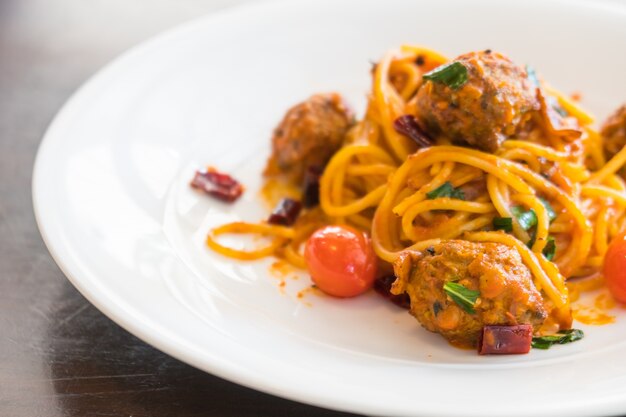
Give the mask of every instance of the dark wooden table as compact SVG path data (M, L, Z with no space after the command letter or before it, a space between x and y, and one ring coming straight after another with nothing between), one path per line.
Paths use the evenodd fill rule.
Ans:
M41 239L33 217L31 195L31 172L37 148L48 124L71 93L96 70L125 49L163 29L190 18L236 4L243 0L0 0L0 417L40 416L49 417L74 416L274 416L278 415L331 416L342 414L281 399L245 388L197 370L166 355L139 340L116 325L85 300L66 279L49 255Z

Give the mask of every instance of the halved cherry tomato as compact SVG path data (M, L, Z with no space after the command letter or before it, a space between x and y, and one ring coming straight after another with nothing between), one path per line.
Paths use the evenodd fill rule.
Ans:
M352 297L360 294L372 287L375 277L377 261L370 240L366 234L350 227L344 226L325 226L312 234L305 245L305 258L309 272L313 281L323 292L336 297Z
M605 256L604 263L604 273L606 284L615 299L623 303L626 303L626 235L620 235L611 242Z

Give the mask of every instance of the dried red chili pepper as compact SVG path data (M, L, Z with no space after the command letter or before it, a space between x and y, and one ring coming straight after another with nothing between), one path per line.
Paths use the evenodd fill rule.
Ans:
M530 352L531 346L533 329L530 324L524 324L520 325L513 325L509 326L495 325L484 326L479 342L478 353L482 355L491 354L524 354Z
M407 293L396 295L391 293L391 288L393 283L397 278L393 275L386 275L376 279L373 286L374 290L381 295L400 307L407 309L411 308L410 307L410 299Z
M541 105L541 112L543 117L550 132L565 139L565 140L572 141L579 138L583 134L583 130L579 125L577 120L573 117L569 117L558 104L555 98L546 94L541 88L536 88L537 96Z
M233 202L241 196L244 190L242 185L228 174L218 172L215 168L209 167L205 172L197 171L190 184L194 188L198 189L211 196L227 202Z
M419 125L414 115L404 115L396 118L393 124L395 130L399 133L411 139L421 148L429 147L434 144L433 140L423 131Z
M303 197L302 202L305 207L310 208L315 206L319 204L319 194L320 182L321 176L323 172L323 168L319 166L315 165L310 165L307 169L304 176L303 185Z
M289 198L283 198L278 204L270 215L268 219L268 223L278 225L289 226L293 224L297 218L301 210L302 206L300 202Z

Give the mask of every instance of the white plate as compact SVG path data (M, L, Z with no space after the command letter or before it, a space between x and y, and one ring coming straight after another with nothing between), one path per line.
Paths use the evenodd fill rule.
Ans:
M272 129L288 106L315 92L338 90L362 111L369 82L369 63L389 48L405 43L425 44L452 56L470 50L491 48L503 51L521 63L529 63L565 92L583 91L586 105L603 117L626 98L624 79L626 68L626 9L619 3L539 1L345 1L314 0L256 4L194 21L131 50L95 76L69 101L49 129L38 153L33 182L34 207L41 232L54 258L74 285L95 305L123 327L162 350L205 371L266 392L312 404L368 414L450 416L556 415L571 416L618 414L626 412L626 317L611 326L584 328L589 336L581 342L523 356L485 357L449 347L439 336L427 333L409 315L373 294L343 301L308 294L301 300L295 294L308 285L307 277L287 278L284 291L267 269L271 261L237 263L210 252L202 243L208 227L233 218L256 220L266 215L257 194ZM195 169L210 163L242 180L248 189L243 199L230 206L193 193L187 185Z

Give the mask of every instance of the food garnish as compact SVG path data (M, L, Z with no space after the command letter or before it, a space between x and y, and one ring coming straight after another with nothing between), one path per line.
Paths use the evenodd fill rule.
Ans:
M520 206L511 206L511 211L516 218L521 227L525 230L528 230L537 225L538 220L535 212L533 209L525 210Z
M465 200L465 196L463 191L452 186L451 182L446 182L434 190L426 193L427 198L430 199L443 198L445 197L454 199Z
M465 311L470 314L475 314L476 312L474 308L477 300L480 295L480 291L469 289L458 283L449 281L444 284L443 289L448 296Z
M396 118L393 124L395 130L399 133L411 139L421 148L425 148L433 145L434 143L432 139L423 131L419 125L415 116L411 115L404 115Z
M578 329L568 329L566 330L562 330L553 335L536 336L532 338L532 347L538 349L548 349L555 344L565 344L577 341L582 339L584 335L583 331Z
M490 325L484 326L479 343L478 353L482 355L493 354L524 354L529 352L531 347L533 328L530 324L522 324L520 325Z
M546 245L543 250L543 254L546 258L547 260L552 261L556 253L556 243L554 238L550 236L549 235Z
M438 67L428 73L423 75L423 79L444 84L454 90L456 90L463 86L468 80L468 72L466 67L459 62L454 62L450 64L446 64Z
M532 82L535 87L541 87L541 85L536 73L536 71L530 65L526 65L525 69L527 73L528 79Z
M303 196L302 202L305 208L310 208L319 205L319 197L320 179L323 172L323 168L316 165L312 165L307 168L304 175L302 196Z
M202 191L206 194L226 202L233 202L241 196L244 190L243 186L236 180L227 174L219 172L214 167L208 167L206 171L197 171L194 176L190 184L194 188Z
M551 223L557 218L557 214L554 209L546 199L539 197L539 199L542 203L546 210L550 223Z
M506 232L510 232L513 230L512 225L513 225L511 217L494 217L493 222L493 226L495 230L502 230Z
M270 215L268 219L268 223L277 225L290 226L294 223L301 211L302 205L299 201L288 198L284 198L279 202Z
M378 293L400 307L407 309L409 309L410 305L410 300L409 296L405 293L397 295L391 293L391 289L392 285L397 278L393 275L385 275L378 278L374 281L373 289Z

